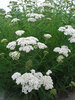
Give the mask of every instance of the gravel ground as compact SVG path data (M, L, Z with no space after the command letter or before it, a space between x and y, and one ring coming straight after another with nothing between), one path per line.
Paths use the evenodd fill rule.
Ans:
M64 97L62 96L61 98L61 96L56 99L57 100L75 100L75 91L71 92L70 92L68 96L69 97ZM4 92L0 92L0 100L9 100L7 98L4 98ZM12 98L10 100L17 100L13 98Z

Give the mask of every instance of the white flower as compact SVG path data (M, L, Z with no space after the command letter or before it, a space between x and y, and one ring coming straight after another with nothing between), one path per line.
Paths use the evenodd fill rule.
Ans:
M50 21L53 19L49 18L45 18Z
M53 51L55 52L59 52L60 51L60 47L56 47L56 49L55 47Z
M44 44L44 43L38 42L38 45L39 49L44 49L48 47Z
M20 56L20 53L17 51L13 51L15 52L10 52L9 55L13 60L18 60Z
M31 73L35 75L34 76L38 78L39 79L41 79L43 76L44 75L40 72L36 72L38 73ZM41 82L41 84L42 84L42 83Z
M68 39L70 42L71 43L75 43L75 37L72 37Z
M8 41L8 40L4 38L4 39L1 40L1 43L7 43Z
M71 42L69 43L74 43L75 41L75 29L70 25L65 25L65 27L61 27L57 30L64 32L64 35L71 35L71 36L68 40Z
M15 23L21 20L17 18L15 18L10 21L13 23Z
M26 37L26 38L23 37L16 40L18 44L19 45L23 46L28 45L33 45L37 44L37 41L40 41L36 38L31 36L30 37Z
M71 28L67 28L64 33L66 35L71 35L75 34L75 29L74 29L70 27Z
M28 18L28 22L35 22L37 20L34 18Z
M34 68L33 70L32 68L31 73L34 74L35 72Z
M22 75L18 72L17 72L12 75L12 79L15 80L21 76Z
M16 42L14 41L11 42L10 41L6 47L7 48L11 49L9 50L14 50L16 46Z
M25 73L22 75L18 73L14 73L12 76L12 79L15 80L16 80L16 84L18 85L21 84L22 86L22 92L26 94L32 91L33 90L39 90L40 87L41 89L42 84L44 86L46 90L52 89L53 87L53 82L50 76L45 76L47 75L43 76L44 75L40 72L37 72L37 74L33 68L31 71L31 73ZM51 72L50 71L50 73L51 73Z
M24 37L20 38L15 41L13 41L9 43L8 44L6 47L7 48L11 49L9 50L13 50L17 47L15 46L19 46L19 51L25 51L27 53L31 52L29 51L39 48L40 49L44 49L48 47L43 43L39 42L39 41L36 37L30 36L28 37ZM37 47L38 48L36 48L36 47Z
M61 55L57 57L57 62L63 62L64 57L65 56Z
M59 29L58 30L65 33L63 34L65 35L71 35L75 34L75 29L73 29L71 25L66 25L63 27L59 27Z
M44 37L46 38L50 38L53 37L49 34L44 34Z
M66 28L64 27L59 27L59 29L58 30L62 32L64 32Z
M46 72L46 75L50 75L52 72L53 71L49 70Z
M70 25L65 25L66 30L67 29L72 28L72 26Z
M19 50L20 51L26 51L24 52L28 53L32 50L34 50L34 49L31 45L27 45L27 46L20 47Z
M44 76L42 77L43 85L45 88L45 90L48 90L53 88L53 82L50 76Z
M24 34L25 31L21 30L19 30L15 32L17 34L15 35L22 36L20 35Z
M26 16L30 18L35 18L36 19L43 18L45 16L42 14L32 13L28 13Z
M12 18L12 16L10 15L6 15L5 18Z
M68 57L68 53L72 51L66 46L64 44L63 47L62 45L60 49L60 47L57 47L52 51L57 52L60 54L62 54L67 57Z
M47 2L48 3L43 3L39 6L45 7L49 7L54 8L53 4L52 6L51 3Z

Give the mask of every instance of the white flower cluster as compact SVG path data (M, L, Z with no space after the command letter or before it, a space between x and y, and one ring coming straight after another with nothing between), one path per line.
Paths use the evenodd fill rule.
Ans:
M1 40L1 43L7 43L9 41L5 38Z
M40 49L44 49L48 47L43 43L39 42L40 41L36 38L32 36L28 37L22 37L18 39L15 41L9 42L7 46L5 47L11 50L13 50L17 47L15 46L19 46L19 51L26 51L24 52L28 53L32 50L37 49L35 47L39 48Z
M72 37L68 39L70 42L70 43L74 43L75 41L75 29L71 26L69 25L65 25L67 26L61 27L60 26L58 30L65 33L63 34L66 35L70 35Z
M62 54L67 57L68 57L68 53L72 51L66 46L64 45L62 46L60 47L62 48L58 47L54 48L55 49L52 51L57 52L60 54Z
M21 30L19 30L15 32L17 34L15 35L22 36L20 35L24 34L25 31Z
M17 40L17 44L20 45L19 51L26 51L26 53L28 53L32 50L34 50L34 46L36 45L39 49L44 49L48 47L43 43L39 42L40 41L36 38L31 36L29 37L24 38L20 38Z
M64 57L65 56L61 55L57 57L57 62L63 62L64 58Z
M17 51L13 51L15 52L10 52L9 55L13 60L18 60L20 56L20 53Z
M44 34L44 37L48 39L52 37L50 34Z
M10 21L13 23L15 23L21 20L17 18L15 18Z
M47 7L54 8L53 4L52 6L51 3L47 2L42 3L40 6L45 7Z
M10 15L6 15L5 18L12 18L12 16Z
M37 19L42 18L45 16L42 14L33 13L29 13L25 16L29 17L28 20L28 21L33 22L37 21Z
M31 69L31 73L24 73L22 76L21 74L17 72L12 75L12 79L15 80L16 80L16 84L18 85L21 84L22 86L22 92L26 94L32 91L33 90L39 90L40 87L41 89L42 84L45 88L45 90L48 90L53 88L53 83L52 79L49 75L52 73L51 70L48 70L47 74L49 74L44 76L41 72L35 72L34 68L32 71Z
M28 22L35 22L37 20L34 18L28 18Z
M14 41L11 42L10 41L6 47L7 48L11 50L14 50L16 46L16 42Z

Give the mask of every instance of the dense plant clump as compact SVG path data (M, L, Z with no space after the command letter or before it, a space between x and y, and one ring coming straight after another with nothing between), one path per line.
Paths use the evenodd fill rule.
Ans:
M10 97L13 95L20 98L24 100L33 100L33 96L35 100L51 100L55 98L57 94L63 92L67 93L67 90L73 87L75 87L75 1L73 0L46 0L43 2L39 2L35 0L18 0L17 2L13 1L10 1L9 5L10 11L6 13L5 11L1 9L0 12L0 88L6 91L10 96Z

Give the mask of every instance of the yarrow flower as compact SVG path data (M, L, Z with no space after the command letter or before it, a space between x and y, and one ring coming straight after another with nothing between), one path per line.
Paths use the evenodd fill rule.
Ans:
M26 32L22 30L19 30L15 32L16 34L16 35L20 36Z
M18 72L17 72L12 75L12 79L15 80L21 76L22 75Z
M57 62L63 62L64 58L64 57L65 56L61 55L57 57Z
M53 19L49 18L45 18L50 21Z
M5 47L11 50L14 50L16 46L19 46L19 51L26 51L24 52L28 53L32 50L39 48L40 49L44 49L48 47L43 43L39 42L40 41L36 38L32 36L28 36L30 37L24 37L20 38L15 41L13 41L9 43L7 43L9 44ZM37 47L38 48L35 48L35 44Z
M53 4L52 6L51 3L47 2L45 2L40 5L42 7L47 7L54 8Z
M52 51L57 52L60 54L62 54L67 57L68 57L68 53L72 51L66 46L64 45L62 46L60 47L62 48L58 47L54 48L55 49Z
M5 18L12 18L12 16L10 15L6 15Z
M38 42L38 45L39 49L44 49L48 47L44 44L44 43Z
M9 42L6 47L7 48L11 50L14 50L16 47L17 45L19 47L19 51L26 51L24 52L28 53L33 50L39 48L40 49L44 49L48 47L43 43L39 42L40 41L36 38L32 36L29 37L24 37L20 38L15 41ZM14 52L10 52L9 55L13 60L18 60L20 56L20 53L17 51L12 51ZM38 48L35 48L35 44L37 47Z
M11 50L14 50L16 46L16 42L14 41L11 42L10 41L6 47L7 48Z
M44 34L44 37L48 39L52 37L50 34Z
M19 51L26 51L26 53L28 53L32 50L34 50L34 48L30 45L26 45L28 46L21 47L20 46Z
M20 56L20 53L17 51L13 51L15 52L10 52L9 55L13 60L18 60Z
M50 75L52 72L53 71L49 70L46 72L46 75Z
M75 29L70 25L66 25L63 27L59 27L58 31L59 29L59 31L64 32L64 35L70 35L71 36L68 40L71 42L69 43L74 43L75 41Z
M31 73L24 73L22 76L21 74L17 72L15 73L11 76L13 80L16 80L16 84L18 85L21 84L22 86L22 92L26 94L27 94L33 90L39 90L40 87L41 89L42 84L45 88L45 90L48 90L53 88L53 83L52 79L49 75L45 76L47 75L43 76L44 75L40 72L35 72L34 68L33 70L32 68Z
M7 43L8 41L8 40L4 38L4 39L1 40L1 43Z
M44 17L44 15L42 14L33 13L29 13L25 16L30 18L27 19L29 20L27 21L32 22L38 21L36 20Z
M58 30L62 32L64 32L66 28L64 27L59 27L59 29Z
M21 20L17 18L15 18L10 21L13 23L15 23Z
M44 16L43 14L32 13L28 13L26 16L26 17L38 19L41 18L45 17Z
M37 20L34 18L28 18L28 22L35 22Z

